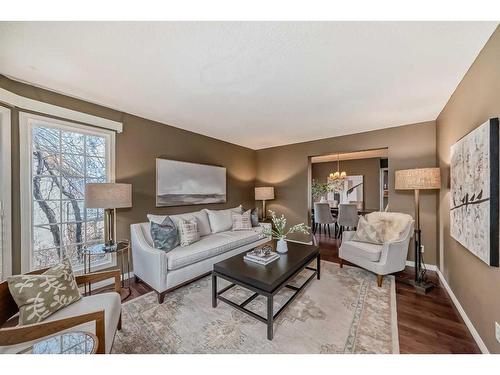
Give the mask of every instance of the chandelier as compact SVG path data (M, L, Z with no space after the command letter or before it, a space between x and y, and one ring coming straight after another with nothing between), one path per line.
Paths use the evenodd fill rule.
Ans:
M329 178L334 181L337 180L344 180L347 176L346 172L345 171L341 171L340 173L339 162L339 155L341 154L337 154L337 171L333 173L330 173Z

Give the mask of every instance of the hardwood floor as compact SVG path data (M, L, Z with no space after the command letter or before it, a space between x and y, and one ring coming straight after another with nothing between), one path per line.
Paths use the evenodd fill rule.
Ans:
M412 287L397 280L413 277L413 268L409 267L396 275L396 293L400 352L404 354L429 353L480 353L479 349L444 288L441 284L435 272L429 271L428 277L436 286L431 292L426 295L417 294ZM339 263L338 250L341 241L324 235L317 235L323 260ZM130 280L131 294L124 302L128 301L151 291L149 287L143 283ZM103 287L100 291L108 289Z
M420 295L410 286L398 280L413 278L413 267L409 267L396 275L396 293L400 352L404 354L428 353L480 353L479 349L435 272L427 271L428 279L436 285L427 295ZM318 242L321 250L322 259L338 263L338 248L341 241L324 235L317 235Z

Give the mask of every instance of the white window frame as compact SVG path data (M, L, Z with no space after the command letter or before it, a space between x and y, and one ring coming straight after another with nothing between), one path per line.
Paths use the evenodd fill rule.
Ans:
M107 138L109 145L106 151L107 167L109 171L109 182L115 182L115 132L108 130L53 118L20 111L19 116L20 161L20 196L21 200L20 204L21 214L21 269L22 273L28 272L32 270L32 175L31 161L32 141L32 127L31 120L37 120L47 122L53 127L69 131L77 131L81 133L103 136ZM110 262L100 264L92 267L92 271L108 268L111 266L116 266L116 257L114 253ZM83 272L83 267L73 269L77 273Z
M4 279L12 274L12 221L11 182L11 112L10 108L0 106L0 148L1 152L0 159L1 163L0 188L1 189L0 196L1 205L0 209L1 221L0 229L1 233L0 245L1 251L0 255L1 259L1 278Z

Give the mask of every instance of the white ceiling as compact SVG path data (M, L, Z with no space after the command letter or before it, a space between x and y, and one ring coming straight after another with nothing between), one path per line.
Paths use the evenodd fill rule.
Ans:
M0 73L43 87L171 125L256 149L431 120L435 119L497 25L493 22L154 22L22 23L0 22Z

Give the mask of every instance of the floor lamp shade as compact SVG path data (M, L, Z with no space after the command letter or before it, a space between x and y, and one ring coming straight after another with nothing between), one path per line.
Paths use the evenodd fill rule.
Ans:
M275 198L274 191L274 187L256 187L255 190L255 200L262 200L262 219L266 219L266 200L271 200Z
M124 208L132 206L132 185L123 183L91 183L85 185L85 204L86 208L98 208L105 209L105 246L109 247L113 246L115 242L114 236L115 208Z
M85 202L86 208L100 208L107 209L132 207L132 185L123 183L91 183L85 185Z
M417 190L440 189L441 183L440 168L417 168L413 169L399 170L395 172L395 190Z

